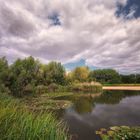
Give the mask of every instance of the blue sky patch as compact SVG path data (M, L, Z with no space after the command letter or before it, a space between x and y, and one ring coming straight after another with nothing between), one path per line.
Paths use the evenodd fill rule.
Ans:
M83 59L80 60L76 62L73 62L65 64L64 67L68 70L72 70L76 68L77 67L86 66L85 60ZM92 70L97 69L96 67L92 66L88 67Z
M118 3L117 6L118 7L116 13L117 16L119 17L123 15L125 19L126 17L127 19L127 16L130 12L132 9L133 7L135 10L134 17L136 18L140 17L140 0L128 0L126 5L124 6Z
M77 67L81 66L85 66L85 60L83 59L80 60L76 62L73 62L65 64L64 67L68 70L72 70Z
M52 23L52 25L57 26L57 25L61 25L60 18L59 20L59 15L56 13L54 13L48 17L51 21Z

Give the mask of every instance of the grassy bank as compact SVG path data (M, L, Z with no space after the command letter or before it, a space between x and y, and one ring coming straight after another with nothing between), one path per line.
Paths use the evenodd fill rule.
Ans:
M72 83L74 84L66 85L64 86L55 84L51 84L48 86L37 86L35 89L35 94L44 94L46 93L51 96L52 93L56 93L56 96L59 96L60 94L71 93L69 92L75 93L79 92L86 93L98 93L102 92L102 85L99 83ZM27 91L31 93L32 93L32 90Z
M80 83L74 84L71 86L70 91L75 92L91 93L98 93L102 92L102 85L99 83L93 82L95 83Z
M58 122L51 113L44 113L46 114L39 113L38 115L30 112L21 104L19 99L16 100L8 95L0 94L0 139L3 140L48 140L66 140L68 139L66 131L66 127L61 123L63 122Z

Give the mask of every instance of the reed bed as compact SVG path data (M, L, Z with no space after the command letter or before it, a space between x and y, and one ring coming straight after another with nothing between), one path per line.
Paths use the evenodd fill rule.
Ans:
M21 104L19 100L16 100L8 95L6 95L0 94L0 139L3 140L67 140L68 138L66 129L65 125L61 122L58 122L51 113L43 113L35 114L30 112Z

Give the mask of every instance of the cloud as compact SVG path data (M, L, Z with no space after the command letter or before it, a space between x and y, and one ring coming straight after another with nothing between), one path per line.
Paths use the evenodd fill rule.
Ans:
M74 62L79 60L84 59L87 65L91 66L95 66L101 68L113 68L118 70L121 72L140 72L139 64L140 62L140 27L139 29L140 22L140 18L134 18L133 16L135 9L133 8L128 15L132 19L128 20L124 20L123 16L118 17L114 14L117 10L117 3L125 6L127 2L126 0L106 0L108 1L100 0L70 0L72 1L65 0L59 1L61 0L40 0L36 1L28 0L6 0L4 1L0 0L0 56L4 55L8 58L9 62L13 62L16 58L20 57L23 58L31 55L37 58L46 63L49 61L54 60L60 61L63 63ZM51 24L57 21L59 21L59 24Z

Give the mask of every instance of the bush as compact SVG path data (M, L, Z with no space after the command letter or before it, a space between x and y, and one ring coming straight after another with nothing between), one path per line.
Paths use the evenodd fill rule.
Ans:
M70 87L71 89L71 91L78 92L90 92L95 93L103 91L102 90L102 88L101 84L96 84L88 83L85 83L81 84L75 84Z
M38 94L47 93L48 91L48 87L43 85L38 85L35 89L35 93Z
M82 92L95 93L102 92L102 85L98 83L94 84L90 83L84 83L80 84L80 83L75 84L75 83L71 85L61 86L63 85L59 85L52 83L54 84L50 84L48 87L48 91L46 92Z
M48 88L48 92L67 92L68 91L67 86L58 85L54 83L53 83L49 85Z
M54 83L53 83L49 85L48 88L48 92L56 92L58 88L58 85Z
M33 94L35 91L35 86L31 85L33 84L29 84L25 86L23 90L23 94L26 95Z
M10 91L9 88L4 85L5 84L0 84L0 92L3 93L8 93L9 95Z

